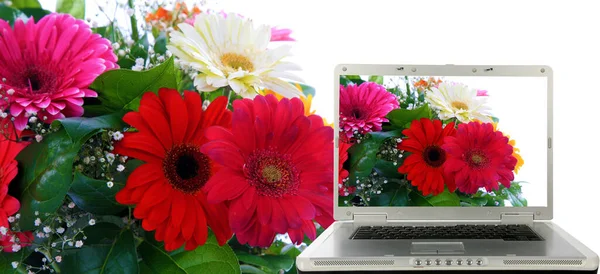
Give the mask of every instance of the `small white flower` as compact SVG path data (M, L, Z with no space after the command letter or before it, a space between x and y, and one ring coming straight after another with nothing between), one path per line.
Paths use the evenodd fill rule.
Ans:
M37 117L34 116L29 118L29 123L36 123L37 121Z
M166 57L168 58L172 56L172 52L169 50L168 49L165 53Z
M75 247L79 248L83 246L83 241L79 240L77 242L76 240Z
M20 262L14 261L11 263L12 267L16 269L18 267L19 263Z
M76 205L72 202L71 201L68 205L68 208L73 209L75 206Z
M36 234L36 238L37 237L41 239L45 238L45 233L41 232L37 232Z
M73 246L73 242L72 241L68 241L67 244L67 245L72 247Z
M42 141L43 140L43 136L38 134L39 135L35 135L35 139L37 143L38 141L38 143Z
M131 70L135 71L139 71L143 70L143 66L135 65L133 66L132 66Z
M42 258L42 262L47 262L47 259L46 258Z
M12 245L12 248L13 252L17 252L21 249L21 245L20 244L16 244L16 243Z
M107 153L106 156L107 161L112 164L113 163L115 159L115 155L112 153Z
M52 243L51 246L52 247L56 247L56 243Z
M86 165L90 163L90 158L86 156L87 157L84 157L83 161Z
M96 223L95 219L90 219L88 223L89 223L90 226L92 226L96 224Z
M5 235L7 234L8 230L6 227L2 226L0 226L0 234Z
M130 38L128 37L125 42L129 48L130 47L133 45L134 41Z
M158 56L157 59L158 62L164 62L165 61L165 57L163 56Z
M138 66L144 66L145 60L142 58L138 58L135 60L135 64Z
M43 229L43 230L45 233L49 233L52 232L51 228L49 226L45 226Z
M56 262L60 263L62 261L62 257L60 256L56 256L55 259Z
M0 112L0 116L1 118L5 118L9 115L8 114L4 112Z
M56 230L56 232L60 234L64 233L65 229L62 227L58 227Z
M32 270L28 270L27 274L35 274Z
M41 225L41 221L40 218L36 218L34 221L34 225L36 226L40 226Z
M116 42L111 45L114 50L116 50L120 48L120 44L117 42Z
M120 172L124 171L125 170L125 166L121 164L120 163L117 167L117 171Z
M12 95L15 93L14 89L9 89L5 92L7 93L5 94Z
M20 219L20 215L21 217L20 213L17 213L15 216L16 219Z
M16 219L12 216L8 217L7 219L9 223L13 223L15 220Z
M121 49L118 50L118 55L121 57L125 56L126 53L125 50Z
M150 54L150 55L155 53L154 50L154 48L153 47L149 47L148 50L148 54Z
M114 184L112 181L108 181L107 183L107 187L110 188L111 188L115 185Z
M134 15L134 9L130 8L128 8L127 11L126 10L128 16L130 17Z
M39 211L35 211L34 214L35 216L39 215Z
M117 132L114 132L112 136L115 141L119 141L123 139L124 135L119 131L115 131Z

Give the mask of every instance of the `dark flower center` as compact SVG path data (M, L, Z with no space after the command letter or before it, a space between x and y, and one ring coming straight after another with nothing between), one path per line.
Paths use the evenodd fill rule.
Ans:
M58 89L58 78L56 74L50 69L44 68L34 65L28 66L15 74L18 75L15 80L14 86L33 94L51 94Z
M300 183L299 172L292 162L290 155L283 154L271 149L265 150L256 150L249 156L244 169L245 174L248 179L250 184L255 187L259 195L268 196L276 198L282 197L285 194L296 194Z
M466 161L469 165L470 166L475 169L479 169L483 168L487 166L489 162L488 158L483 151L479 150L470 150L472 151L468 151L465 155Z
M351 116L357 119L361 119L363 114L362 113L360 110L355 108L356 109L352 109L351 114Z
M433 145L428 147L423 151L422 156L427 165L431 166L432 167L438 167L442 165L445 161L446 159L446 153L441 147Z
M195 193L202 188L209 179L211 175L211 164L209 158L200 152L200 148L198 146L191 144L181 144L175 146L168 151L163 161L163 171L167 179L173 188L188 194L191 194Z

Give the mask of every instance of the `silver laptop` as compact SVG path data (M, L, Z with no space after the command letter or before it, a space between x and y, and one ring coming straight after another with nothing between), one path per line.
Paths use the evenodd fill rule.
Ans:
M545 66L498 66L352 65L338 65L335 70L335 162L334 213L336 221L296 258L299 273L322 273L376 271L390 272L455 270L492 271L505 273L554 270L558 273L597 273L599 260L597 255L552 222L553 213L552 68Z

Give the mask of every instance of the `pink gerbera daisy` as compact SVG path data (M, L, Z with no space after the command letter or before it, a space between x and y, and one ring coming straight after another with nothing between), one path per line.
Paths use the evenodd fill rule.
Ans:
M253 246L270 246L276 233L289 233L291 240L296 243L302 242L305 233L311 240L317 236L313 219L325 228L333 222L333 129L323 124L322 118L316 115L305 116L302 102L299 98L277 100L273 94L235 101L231 129L216 126L208 128L205 134L209 141L200 150L223 167L207 183L205 187L208 193L208 201L214 203L229 201L230 206L229 217L231 228L241 243L247 243Z
M459 124L455 135L445 137L442 147L446 154L446 161L444 167L445 171L451 174L458 189L462 192L468 194L473 194L477 192L479 188L484 188L488 191L499 189L498 181L508 188L514 177L513 171L518 160L513 156L513 148L509 143L509 139L503 135L501 131L494 131L493 125L488 123L471 122L467 124Z
M97 93L87 88L98 75L109 69L117 68L116 63L117 59L108 40L103 38L98 34L93 34L91 29L84 21L76 19L69 14L49 14L36 23L31 18L26 23L21 20L17 20L12 29L7 21L0 20L0 77L3 81L0 90L0 95L7 97L8 101L0 100L0 110L6 111L15 118L15 124L18 130L24 129L28 121L28 116L35 114L47 123L59 118L78 116L83 115L83 97L96 97Z
M370 82L365 82L358 86L354 85L340 86L340 103L339 107L340 113L340 128L347 138L351 138L355 131L362 134L374 131L380 131L382 128L382 123L389 121L385 117L390 111L399 107L398 101L395 95L387 91L385 87L376 83Z

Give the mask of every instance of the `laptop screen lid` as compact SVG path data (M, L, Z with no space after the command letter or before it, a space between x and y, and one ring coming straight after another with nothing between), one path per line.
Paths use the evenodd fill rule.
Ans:
M499 219L503 213L517 214L526 212L533 214L535 219L552 219L552 69L546 66L482 66L356 65L338 65L335 70L335 126L336 132L334 214L336 220L351 220L357 214L386 214L388 219L465 220Z

